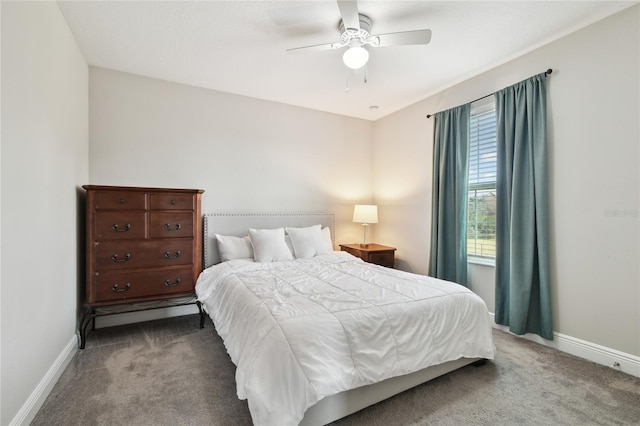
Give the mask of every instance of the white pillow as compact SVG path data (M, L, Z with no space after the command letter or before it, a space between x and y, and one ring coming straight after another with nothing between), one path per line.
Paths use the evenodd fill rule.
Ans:
M294 254L294 248L291 239L289 235L285 235L285 242L287 246L287 247L292 254Z
M287 233L291 239L296 258L310 258L319 255L331 253L326 247L326 243L321 230L321 225L314 225L314 226L302 228L286 228Z
M321 229L322 233L323 241L325 242L325 246L330 253L334 250L333 243L331 236L331 231L329 227L325 227Z
M227 236L215 234L219 253L222 262L237 259L244 259L253 258L253 251L250 240L248 236L243 237Z
M255 262L270 262L284 260L293 260L292 254L285 242L285 234L283 228L277 228L275 229L249 229L249 235L253 249Z

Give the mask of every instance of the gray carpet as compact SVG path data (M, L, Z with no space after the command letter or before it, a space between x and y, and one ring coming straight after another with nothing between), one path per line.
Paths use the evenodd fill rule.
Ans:
M204 329L199 330L197 315L96 330L88 335L86 349L79 351L63 374L34 420L32 425L250 425L251 421L246 402L236 399L234 367L209 319ZM634 425L640 425L640 379L557 351L494 329L495 343L498 351L496 359L480 367L468 366L405 392L334 423L338 425Z

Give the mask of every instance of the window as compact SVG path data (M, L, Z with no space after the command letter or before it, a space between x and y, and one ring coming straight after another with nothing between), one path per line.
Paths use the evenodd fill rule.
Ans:
M496 239L495 233L496 227L496 122L495 104L492 97L472 104L470 126L470 151L469 174L468 203L467 248L469 260L495 259Z

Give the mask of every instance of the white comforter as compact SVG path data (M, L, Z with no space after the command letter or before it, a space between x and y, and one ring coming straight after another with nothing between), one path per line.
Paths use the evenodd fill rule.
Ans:
M196 284L198 299L203 302L237 369L235 374L239 399L247 399L254 425L297 425L303 417L306 409L327 396L462 357L494 358L494 348L486 305L476 294L457 284L369 264L346 253L338 252L330 255L284 262L258 263L236 260L215 265L203 271Z

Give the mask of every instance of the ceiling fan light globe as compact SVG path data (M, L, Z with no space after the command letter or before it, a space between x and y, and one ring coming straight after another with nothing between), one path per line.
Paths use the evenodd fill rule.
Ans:
M359 46L354 47L350 47L343 55L343 61L345 65L349 68L354 69L358 69L362 67L367 63L369 57L369 53L366 48Z

